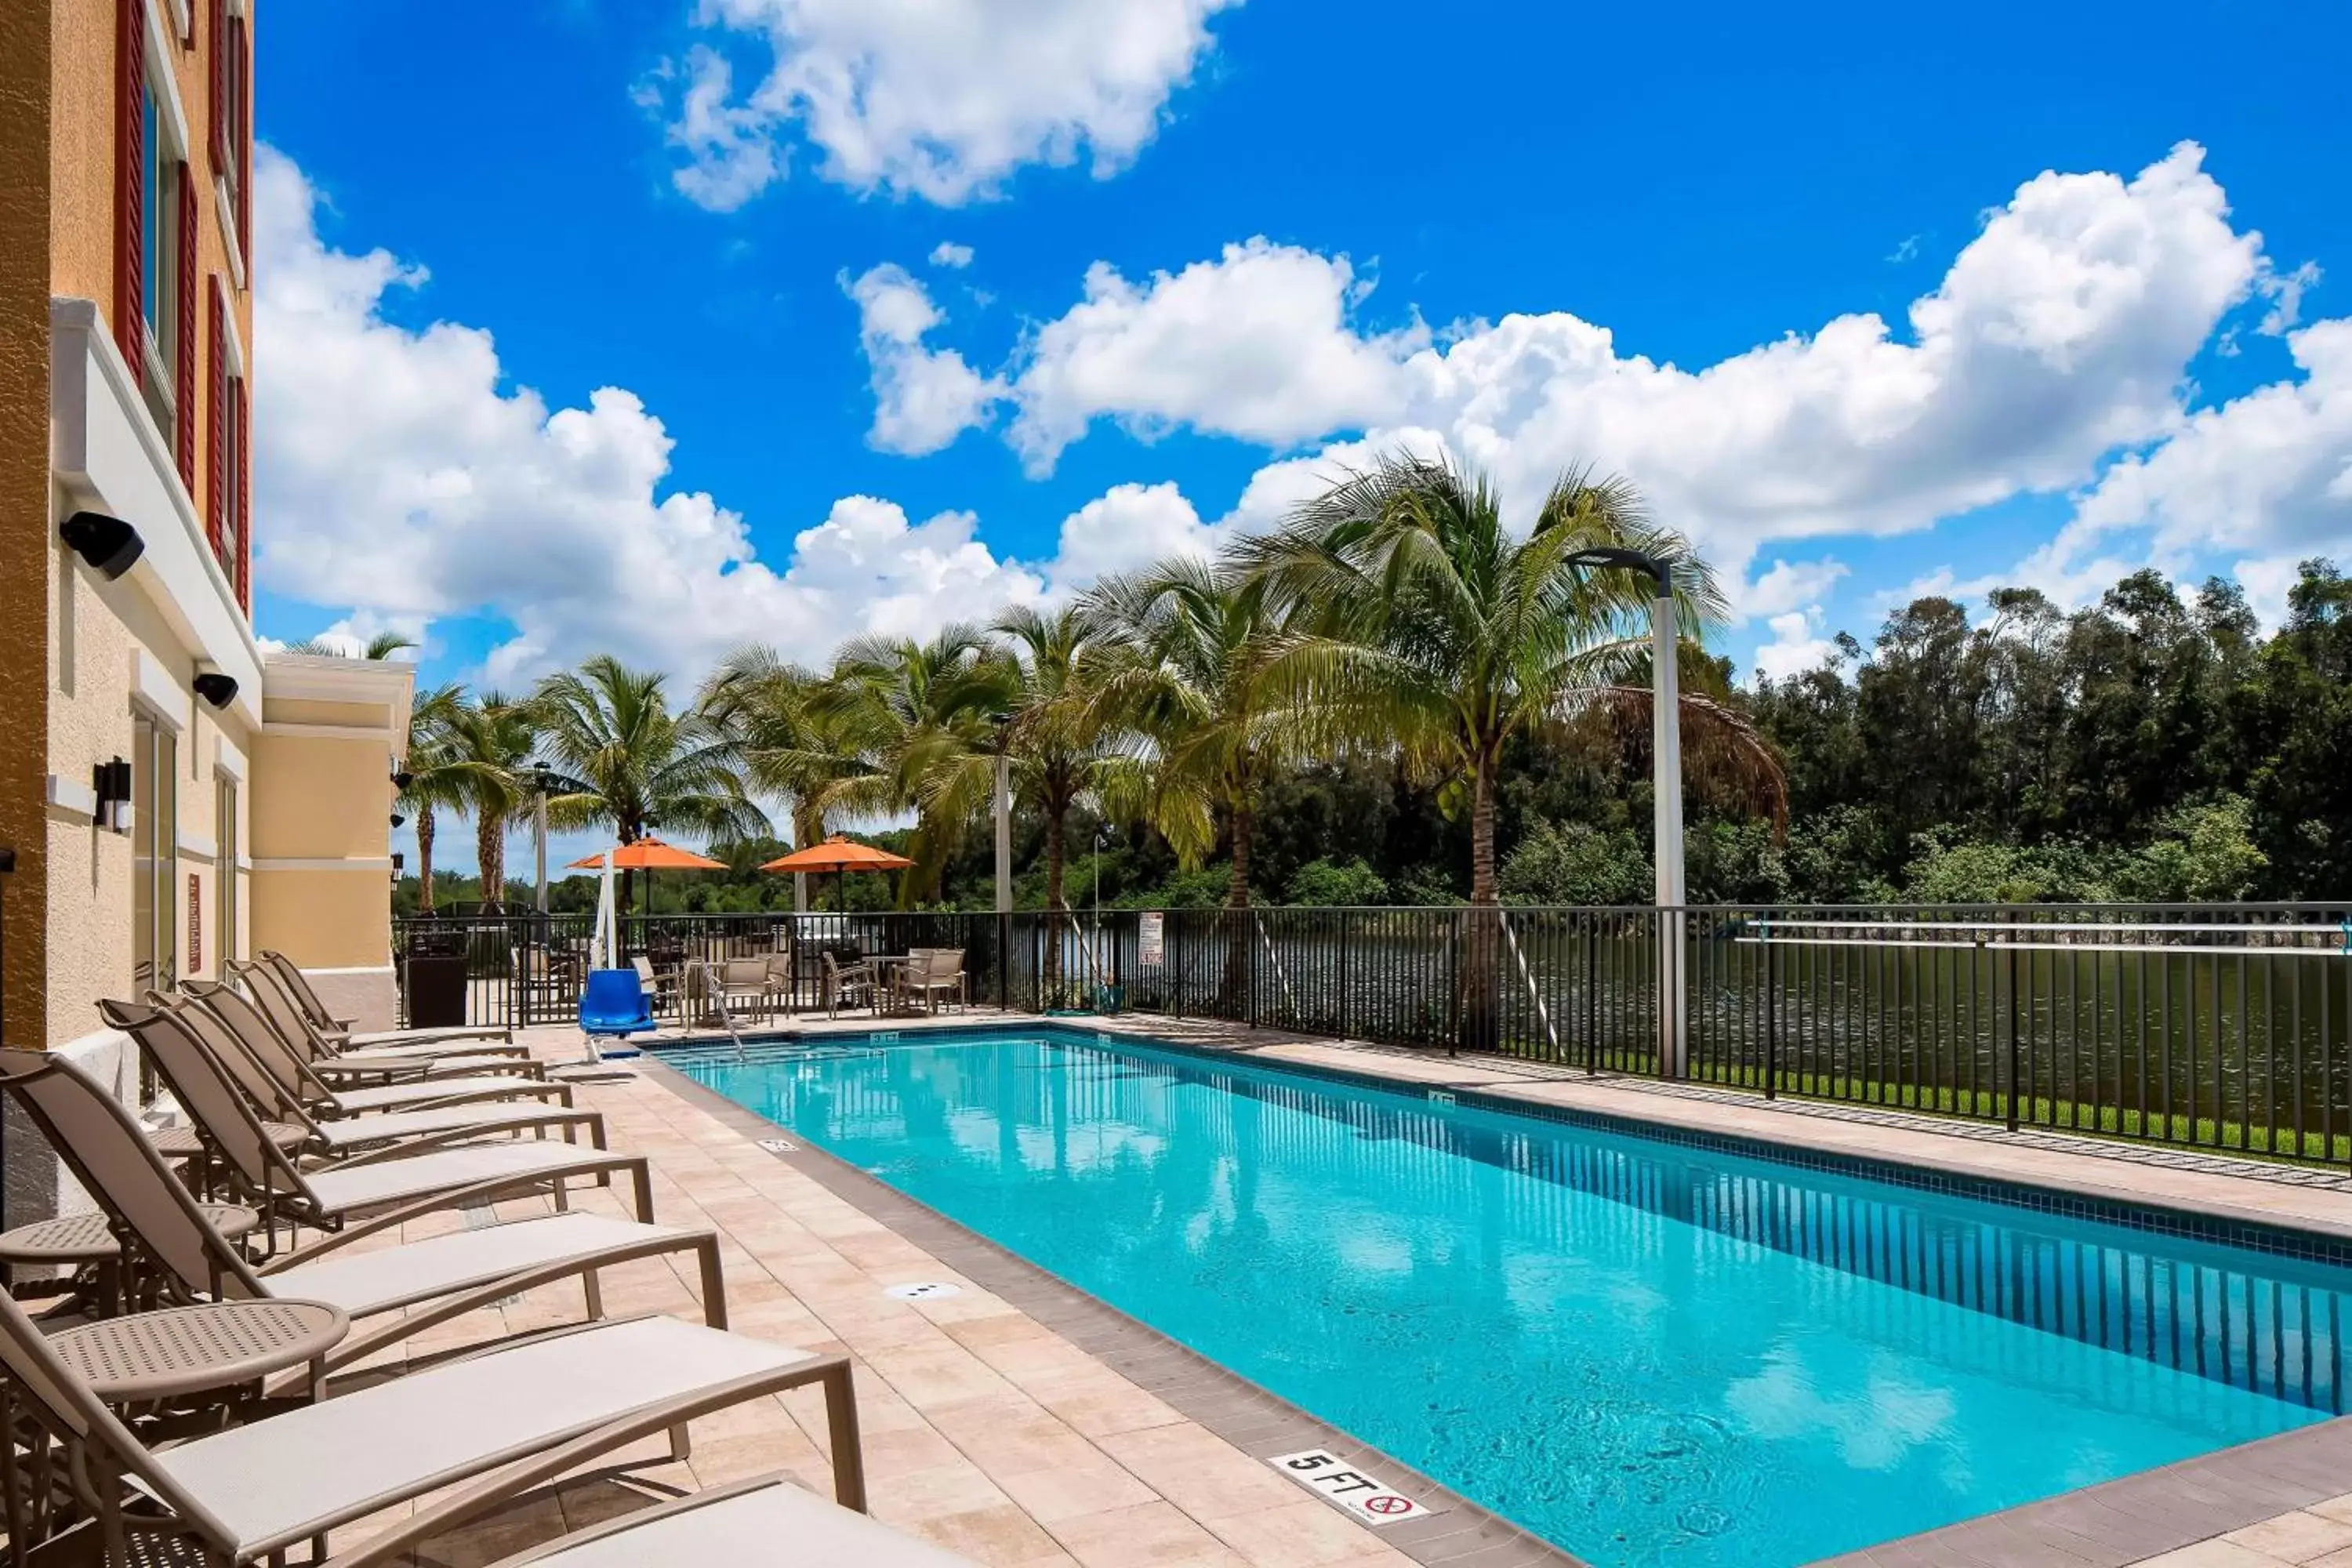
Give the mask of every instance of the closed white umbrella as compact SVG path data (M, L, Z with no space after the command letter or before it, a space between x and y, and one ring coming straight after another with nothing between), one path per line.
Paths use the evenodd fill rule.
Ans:
M602 854L600 889L594 929L592 939L590 962L592 969L604 969L615 966L618 948L613 855L609 849Z

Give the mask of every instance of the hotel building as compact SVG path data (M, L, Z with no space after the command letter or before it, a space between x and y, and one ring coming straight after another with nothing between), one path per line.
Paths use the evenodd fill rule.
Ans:
M254 0L49 0L0 7L0 847L15 865L0 880L0 1037L10 1047L65 1051L135 1097L141 1076L125 1041L101 1029L93 1002L220 975L224 961L266 946L289 952L342 1009L372 1025L390 1022L389 822L414 680L406 665L266 652L252 631ZM8 1224L37 1216L56 1184L12 1117L6 1142Z

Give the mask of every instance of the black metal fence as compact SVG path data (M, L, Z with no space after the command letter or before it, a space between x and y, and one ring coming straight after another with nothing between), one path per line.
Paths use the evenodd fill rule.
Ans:
M1134 1010L1423 1047L1490 1050L1598 1073L1657 1074L1677 970L1686 1077L1750 1089L2309 1161L2352 1162L2352 905L2302 905L1780 908L1261 909L1065 914L848 914L624 917L624 952L647 960L661 1016L682 1020L698 1010L693 962L763 959L774 975L772 1011L801 1013L824 1006L822 953L893 955L919 947L961 948L974 1001L1029 1012ZM574 1017L589 918L519 915L396 922L399 953L463 955L471 1022L542 1023Z

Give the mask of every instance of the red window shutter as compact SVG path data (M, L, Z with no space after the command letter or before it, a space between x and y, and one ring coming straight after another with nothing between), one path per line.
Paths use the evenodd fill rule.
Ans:
M229 36L226 0L211 0L206 18L207 49L209 64L209 142L211 168L215 174L225 174L233 167L231 156L234 112L229 86Z
M222 279L215 274L206 289L209 304L209 370L207 397L210 454L205 513L208 538L215 554L227 571L234 572L236 563L225 558L226 516L229 424L230 417L227 369L226 314Z
M239 251L249 269L253 263L251 223L252 201L252 89L253 73L247 18L240 16L231 18L230 31L236 122L233 128L234 149L236 161L236 213Z
M178 165L177 236L176 363L174 367L176 457L183 485L193 500L196 483L196 441L195 393L197 358L196 302L197 268L197 215L194 164L184 160Z
M236 458L239 467L239 481L236 488L236 525L239 555L233 576L240 606L250 615L250 566L252 555L251 506L252 478L249 377L239 377L235 383Z
M144 285L141 181L144 160L143 112L145 0L118 0L115 153L116 202L116 285L114 334L135 382L144 384L144 357L142 342Z

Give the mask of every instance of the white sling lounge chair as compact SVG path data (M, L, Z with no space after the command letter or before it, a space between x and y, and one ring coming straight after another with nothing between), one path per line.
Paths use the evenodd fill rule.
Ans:
M128 1246L127 1266L136 1296L180 1304L241 1300L299 1300L335 1305L355 1321L397 1313L372 1330L357 1330L324 1359L331 1370L509 1295L575 1276L583 1281L589 1318L603 1316L597 1270L649 1257L689 1251L698 1255L705 1321L722 1329L728 1321L716 1235L572 1211L512 1220L394 1246L356 1248L421 1215L466 1201L465 1191L441 1194L352 1226L256 1268L210 1225L188 1191L172 1176L127 1110L72 1062L50 1054L0 1049L0 1083L17 1100Z
M243 973L239 986L215 982L193 982L184 989L205 996L225 991L238 996L317 1074L327 1079L384 1082L396 1079L464 1072L526 1072L538 1077L543 1072L524 1046L476 1040L412 1044L361 1054L337 1054L283 991L273 974L263 971Z
M67 1451L59 1466L110 1563L188 1560L241 1568L451 1484L485 1477L464 1493L477 1510L489 1509L564 1471L667 1430L675 1458L687 1458L687 1424L698 1416L792 1388L820 1384L825 1390L836 1498L845 1508L864 1510L864 1477L848 1360L656 1317L583 1326L438 1365L163 1449L150 1448L94 1395L15 1301L0 1294L0 1365L9 1415L28 1417ZM36 1540L39 1496L28 1497L11 1465L7 1500L12 1543ZM444 1506L430 1511L438 1529L460 1522Z
M569 1141L583 1127L597 1148L606 1147L604 1120L600 1113L539 1102L516 1103L500 1091L459 1096L415 1109L337 1116L331 1103L306 1102L302 1091L319 1088L285 1052L268 1048L257 1054L211 1009L194 1000L173 1000L151 992L149 1004L173 1014L196 1037L249 1101L264 1124L299 1131L301 1138L281 1142L279 1146L333 1158L394 1142L416 1147L426 1142L463 1142L487 1135L561 1131ZM118 1027L125 1026L101 1005L101 1014Z
M184 986L184 994L210 1012L268 1071L320 1119L475 1100L555 1099L569 1106L571 1089L544 1080L536 1063L530 1063L531 1076L522 1076L520 1063L492 1064L491 1072L413 1078L406 1081L352 1088L331 1084L269 1023L250 1000L232 988L200 982Z
M607 1184L615 1174L627 1173L633 1184L636 1217L652 1220L650 1173L646 1159L544 1139L520 1139L414 1152L401 1147L354 1156L329 1169L305 1171L280 1148L222 1066L198 1039L181 1013L103 1005L137 1040L198 1130L237 1201L253 1205L264 1214L273 1247L280 1222L333 1231L363 1214L400 1206L422 1198L466 1190L478 1195L551 1190L559 1209L566 1206L565 1183L585 1180Z
M512 1041L512 1028L501 1026L454 1026L354 1032L350 1019L337 1018L320 999L299 967L281 952L263 949L250 963L230 963L232 973L258 966L267 968L325 1037L341 1052L354 1054L432 1042L475 1040Z

